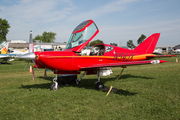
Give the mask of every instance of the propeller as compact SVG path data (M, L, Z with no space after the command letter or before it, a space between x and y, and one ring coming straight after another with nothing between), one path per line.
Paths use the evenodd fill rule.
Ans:
M24 69L24 71L25 71L30 61L31 62L32 61L36 67L38 71L39 74L39 70L34 60L35 60L35 56L36 56L33 49L33 45L32 34L32 30L30 30L30 34L29 43L29 52L31 52L20 56L18 56L18 58L24 60L28 62Z
M31 59L35 66L36 66L38 72L39 74L39 70L34 60L32 59Z
M31 63L31 60L36 67L39 73L39 70L34 60L35 60L35 53L28 53L20 56L18 56L19 59L24 60L28 62L24 69L24 71L25 71L30 61Z

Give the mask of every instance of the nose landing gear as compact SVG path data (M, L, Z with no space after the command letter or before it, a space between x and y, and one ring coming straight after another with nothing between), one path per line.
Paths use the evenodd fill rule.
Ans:
M59 87L57 80L58 74L56 74L56 76L53 80L53 82L50 87L50 90L56 91L60 88Z

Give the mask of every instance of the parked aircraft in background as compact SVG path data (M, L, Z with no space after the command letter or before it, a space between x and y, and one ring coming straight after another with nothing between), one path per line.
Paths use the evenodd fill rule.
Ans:
M159 48L155 50L154 49L153 54L162 54L162 49L159 49Z
M0 54L1 52L0 57L0 63L7 63L7 61L12 61L15 59L12 59L18 55L14 54L8 54L8 45L9 45L6 41L2 41L4 42L0 43L0 51L1 49Z
M95 84L95 89L100 89L104 87L104 84L100 80L100 76L104 76L109 75L112 73L111 67L119 67L126 68L127 66L147 64L154 64L168 62L163 60L151 60L149 59L160 57L172 57L169 55L154 55L153 52L157 42L160 36L160 33L155 33L149 37L133 50L123 48L111 45L100 43L102 44L95 44L91 50L90 55L81 55L81 50L98 34L99 30L93 20L88 20L83 22L74 29L71 35L65 50L63 51L51 51L39 52L29 53L18 57L27 61L31 61L34 63L34 67L39 68L52 70L56 76L53 80L53 82L51 86L51 90L57 90L59 87L57 80L57 74L80 74L84 70L84 74L79 78L81 79L76 80L77 84L81 80L84 75L88 75L97 74L98 76L98 80Z
M32 37L32 30L30 30L29 46L29 49L28 50L24 50L26 49L19 51L21 50L15 50L12 48L8 48L9 44L8 42L4 41L0 44L1 53L0 56L0 63L7 63L7 61L13 61L14 59L15 58L21 55L29 53L34 52L34 47Z
M29 53L29 50L27 49L20 50L16 50L12 48L10 48L8 49L9 53L10 54L14 54L21 55Z

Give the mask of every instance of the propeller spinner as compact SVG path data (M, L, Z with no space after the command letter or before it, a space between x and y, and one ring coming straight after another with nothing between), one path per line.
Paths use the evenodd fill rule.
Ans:
M35 60L35 53L29 53L19 56L20 59L24 60L29 62L33 60L31 59Z

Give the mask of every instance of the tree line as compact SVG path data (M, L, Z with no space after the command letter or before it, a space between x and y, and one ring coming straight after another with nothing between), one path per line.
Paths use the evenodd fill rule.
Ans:
M56 38L55 39L56 33L52 32L47 32L45 31L41 34L43 35L39 35L35 36L35 39L34 37L33 41L38 40L42 41L40 42L54 43Z
M129 40L128 42L127 40L127 47L133 49L136 47L133 42L133 40ZM138 45L143 42L146 38L147 37L143 34L142 34L137 41L137 43Z
M129 40L128 42L127 40L127 47L131 49L134 49L136 47L133 42L133 40ZM137 43L138 45L143 42L146 38L147 37L143 34L142 34L137 41ZM87 46L93 46L95 44L99 43L103 43L103 41L98 39L97 40L90 42L91 43ZM110 43L110 45L119 46L115 43Z

